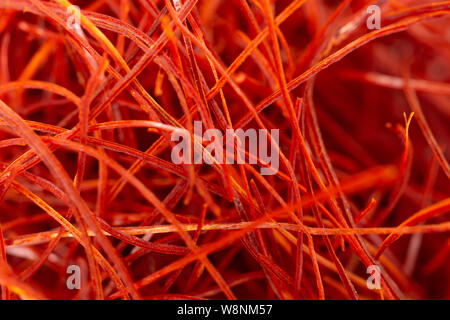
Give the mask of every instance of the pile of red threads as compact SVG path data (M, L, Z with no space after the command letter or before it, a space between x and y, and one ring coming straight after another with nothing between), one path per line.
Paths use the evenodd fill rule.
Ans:
M450 299L450 167L448 163L450 134L450 1L404 0L91 0L0 0L0 282L2 299ZM274 165L256 155L253 162L244 141L233 146L249 160L242 163L174 163L172 133L192 131L196 122L225 134L226 130L279 130L278 142L268 135L266 143L273 146L280 165L264 176L261 169ZM205 149L209 143L192 137L192 144Z

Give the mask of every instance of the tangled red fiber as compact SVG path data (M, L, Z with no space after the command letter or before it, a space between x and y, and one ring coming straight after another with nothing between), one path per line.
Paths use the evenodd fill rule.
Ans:
M448 163L450 132L450 1L404 0L84 0L0 0L0 282L2 299L450 299L450 167ZM275 175L260 175L260 168L268 165L258 158L258 164L175 164L171 159L171 129L184 128L192 132L194 121L201 121L206 128L229 129L278 129L280 166ZM81 288L68 288L69 266L79 267ZM368 6L380 7L380 28L370 28ZM368 287L371 268L379 270L379 287Z

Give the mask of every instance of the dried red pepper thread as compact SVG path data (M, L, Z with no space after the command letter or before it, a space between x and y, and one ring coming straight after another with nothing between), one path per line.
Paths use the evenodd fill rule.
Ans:
M449 185L450 167L448 163L450 74L449 1L406 1L242 0L115 0L111 1L3 0L0 4L0 276L1 299L215 299L450 299ZM171 131L182 128L193 134L194 121L201 121L206 129L279 129L280 170L273 176L260 175L264 161L258 157L258 164L176 164L171 161ZM77 291L68 289L66 281L68 265L78 265L82 271L82 287ZM367 268L373 265L381 267L381 287L374 291L367 286ZM381 7L381 28L369 29L367 8L372 4Z

